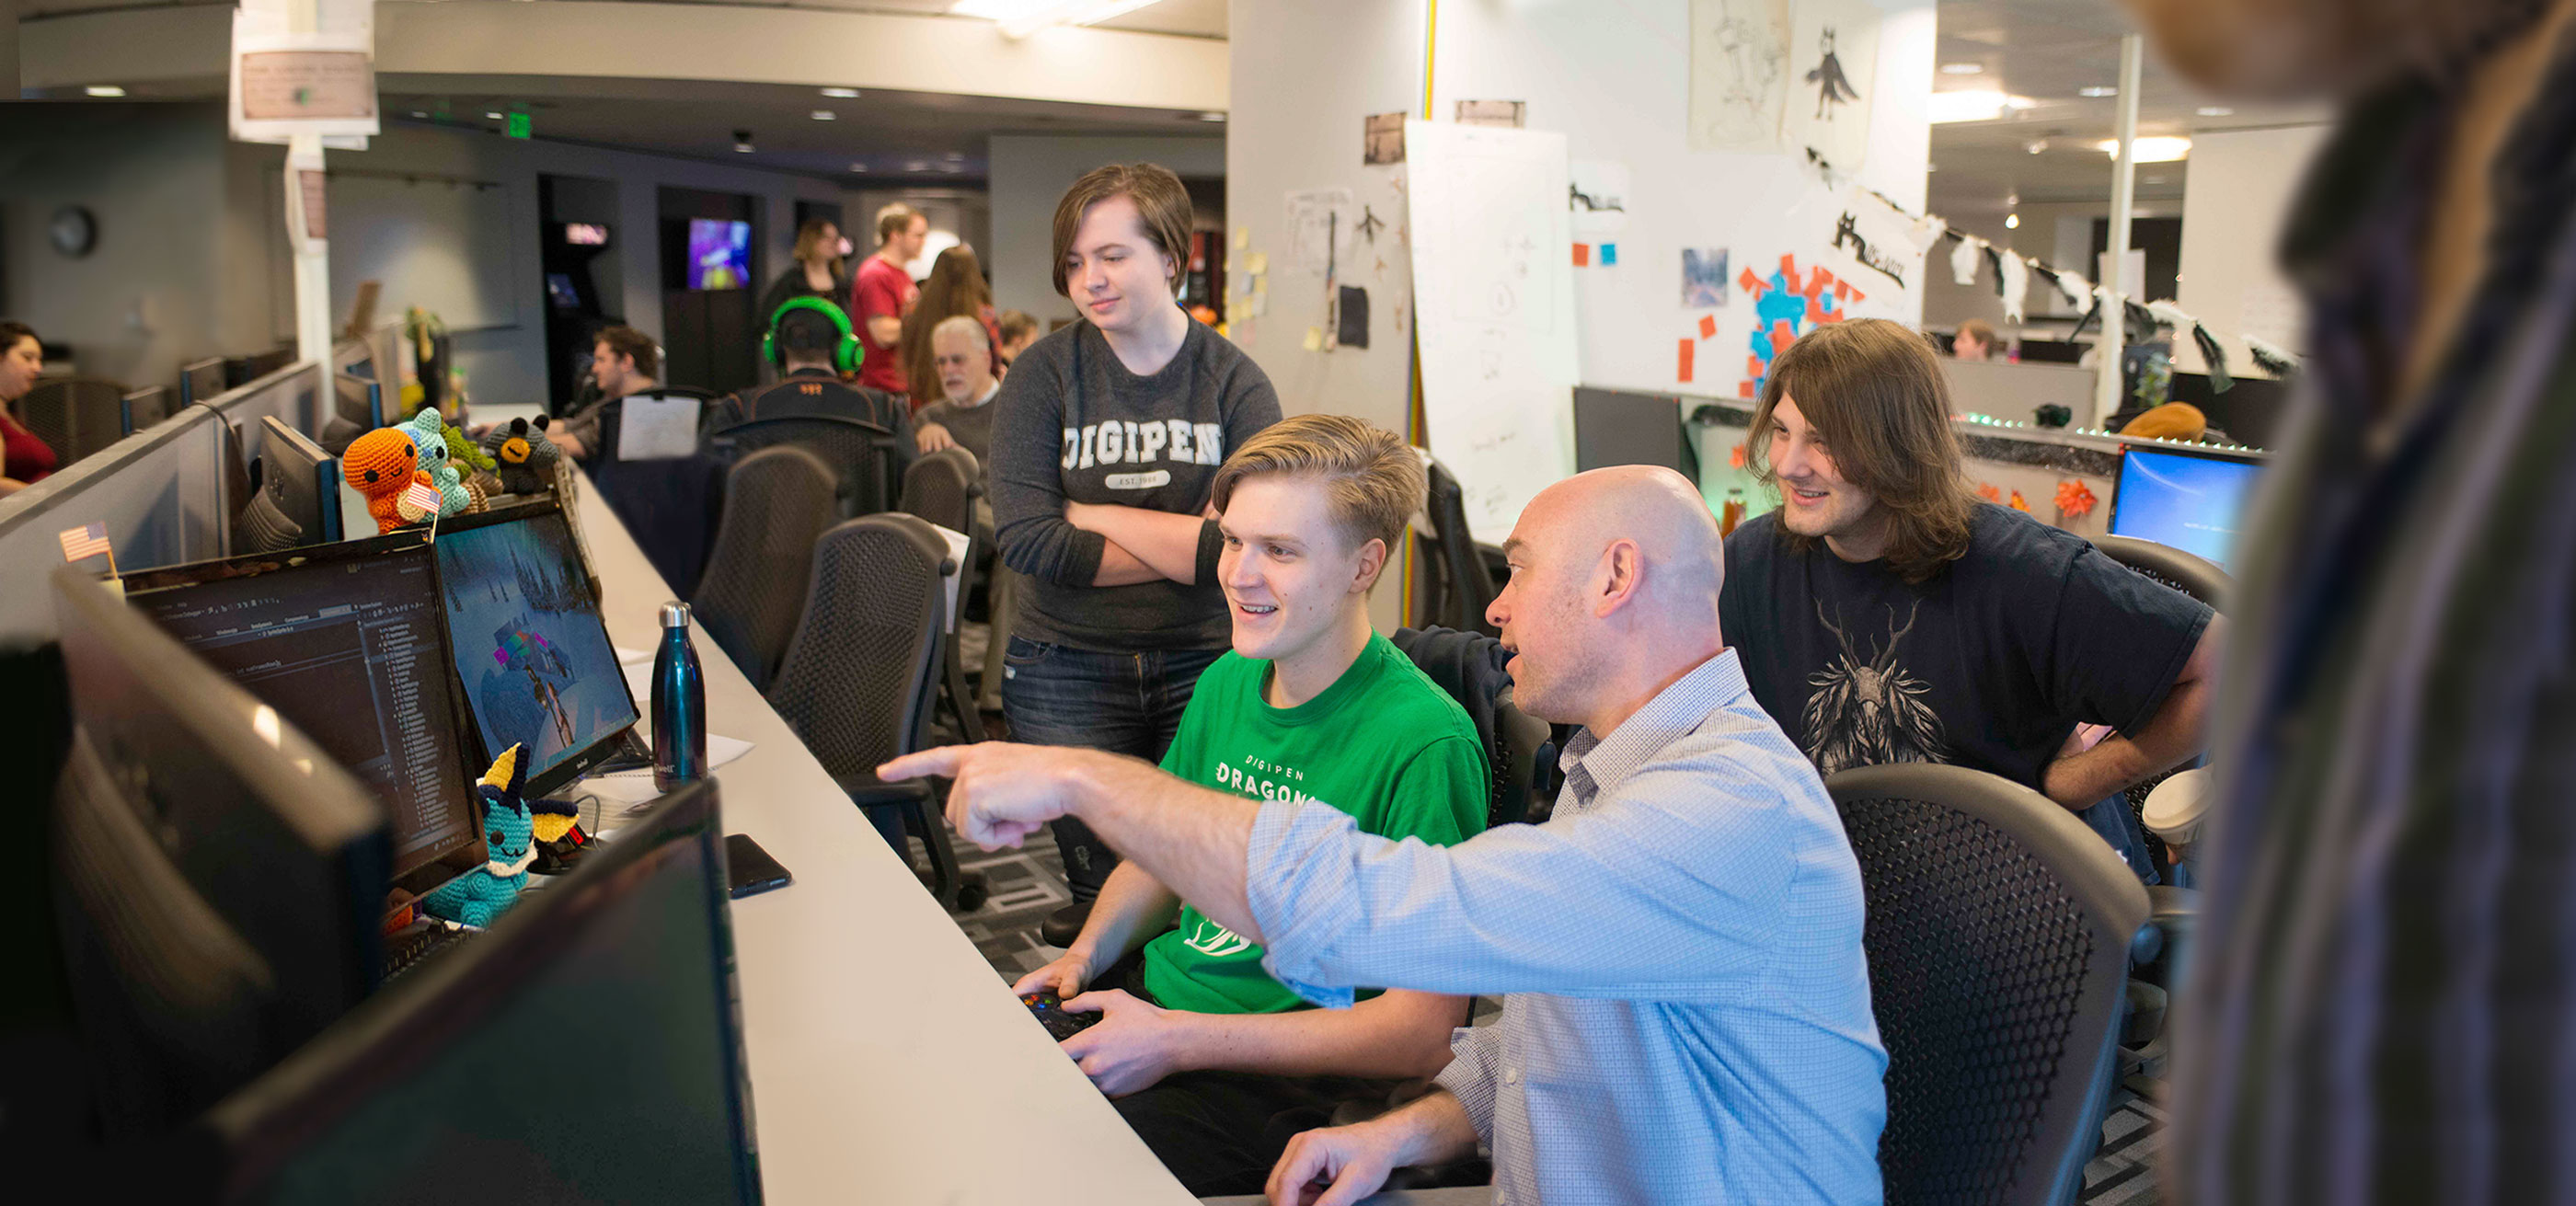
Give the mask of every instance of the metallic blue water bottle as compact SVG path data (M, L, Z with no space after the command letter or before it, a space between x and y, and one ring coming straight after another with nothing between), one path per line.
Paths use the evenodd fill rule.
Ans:
M705 704L700 662L690 639L691 611L688 603L666 602L661 612L664 635L657 651L651 681L651 709L655 783L658 790L666 792L707 775Z

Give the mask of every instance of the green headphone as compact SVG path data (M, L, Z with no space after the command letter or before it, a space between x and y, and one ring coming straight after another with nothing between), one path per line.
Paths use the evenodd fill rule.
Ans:
M763 335L761 347L764 358L777 367L784 369L784 348L780 345L777 334L781 321L792 312L806 310L821 313L830 320L839 333L833 352L833 364L837 371L851 373L859 370L865 354L863 344L854 332L850 319L841 307L826 298L808 295L790 299L777 308L770 317Z

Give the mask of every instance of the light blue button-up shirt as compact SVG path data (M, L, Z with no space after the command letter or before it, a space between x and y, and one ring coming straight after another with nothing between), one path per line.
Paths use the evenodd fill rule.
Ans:
M1458 1097L1494 1156L1496 1203L1876 1203L1883 1197L1875 1151L1885 1117L1884 1062L1871 1008L1862 938L1864 891L1838 816L1814 769L1749 694L1736 653L1726 650L1673 683L1603 740L1584 729L1568 743L1565 788L1547 824L1502 826L1449 848L1363 835L1332 806L1269 803L1260 811L1249 846L1249 901L1273 976L1318 1005L1349 1006L1354 985L1383 985L1454 994L1506 994L1498 1023L1457 1030L1441 1085Z

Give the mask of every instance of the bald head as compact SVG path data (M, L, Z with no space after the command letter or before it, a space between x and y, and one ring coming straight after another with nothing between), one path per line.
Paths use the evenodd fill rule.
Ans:
M1723 582L1723 544L1716 521L1695 485L1672 469L1650 466L1617 466L1582 473L1543 490L1523 512L1524 528L1535 518L1547 540L1597 555L1622 540L1635 544L1645 567L1643 586L1655 605L1677 607L1684 615L1713 615L1714 599Z
M1602 729L1722 648L1717 597L1723 581L1723 542L1716 523L1695 485L1669 468L1623 466L1586 472L1547 488L1525 508L1506 548L1514 577L1489 614L1517 655L1511 666L1520 706L1535 716Z

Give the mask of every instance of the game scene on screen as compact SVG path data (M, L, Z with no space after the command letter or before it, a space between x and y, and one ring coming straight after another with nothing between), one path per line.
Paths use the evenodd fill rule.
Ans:
M436 544L451 643L466 697L488 742L498 749L519 742L528 747L531 777L635 721L634 706L559 517L541 517L442 534Z

